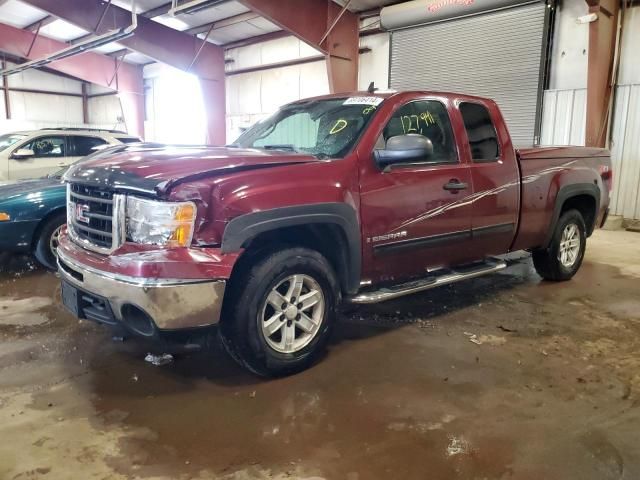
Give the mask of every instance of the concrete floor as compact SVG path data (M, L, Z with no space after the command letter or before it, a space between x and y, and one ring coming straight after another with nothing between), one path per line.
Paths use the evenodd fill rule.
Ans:
M106 330L90 323L75 321L60 308L58 279L17 259L5 259L0 285L0 479L212 479L488 479L639 479L640 471L640 233L600 231L589 241L586 262L573 281L560 284L541 282L528 260L502 273L344 315L326 359L310 370L290 378L264 382L244 372L218 351L182 357L162 368L144 363L145 347L135 342L114 343Z

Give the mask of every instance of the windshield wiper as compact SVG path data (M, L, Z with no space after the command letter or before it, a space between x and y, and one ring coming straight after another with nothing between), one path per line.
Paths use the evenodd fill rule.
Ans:
M293 144L274 144L272 145L265 145L257 148L262 148L266 150L285 150L287 151L298 152Z

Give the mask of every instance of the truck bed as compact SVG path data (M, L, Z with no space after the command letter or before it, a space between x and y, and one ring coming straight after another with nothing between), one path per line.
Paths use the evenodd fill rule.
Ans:
M586 185L599 187L601 197L600 206L608 195L607 186L603 180L602 173L610 171L610 154L606 149L574 146L552 146L548 147L534 147L517 149L517 154L521 176L521 194L520 217L518 231L512 250L528 249L544 246L548 238L554 217L551 213L557 204L556 199L561 189L566 186ZM596 206L597 217L594 225L599 225L605 213Z

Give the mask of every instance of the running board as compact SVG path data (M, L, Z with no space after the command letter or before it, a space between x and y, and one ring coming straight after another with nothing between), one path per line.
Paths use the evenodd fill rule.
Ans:
M424 291L441 286L459 282L465 280L474 278L499 271L507 267L507 262L497 259L490 259L481 263L444 270L437 275L432 275L422 279L395 285L390 287L382 288L378 290L361 292L352 297L348 298L348 302L356 304L373 304Z

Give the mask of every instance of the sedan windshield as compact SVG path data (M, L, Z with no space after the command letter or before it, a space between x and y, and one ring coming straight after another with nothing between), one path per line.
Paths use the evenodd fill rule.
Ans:
M0 151L2 151L19 141L25 139L28 135L16 134L7 134L3 135L0 135Z
M346 98L307 101L286 106L270 117L258 123L243 133L232 146L246 148L256 148L291 151L310 154L320 158L343 158L354 145L383 99L379 97L352 97Z

